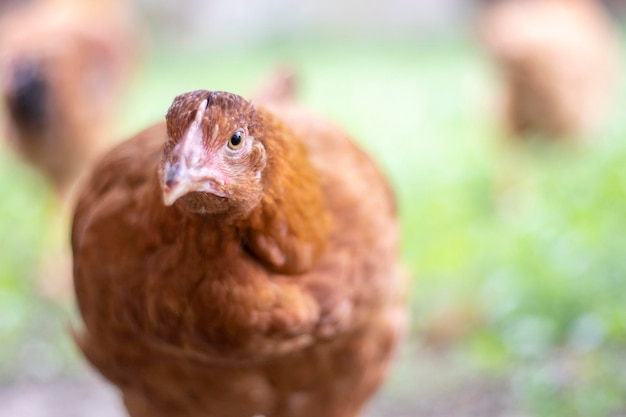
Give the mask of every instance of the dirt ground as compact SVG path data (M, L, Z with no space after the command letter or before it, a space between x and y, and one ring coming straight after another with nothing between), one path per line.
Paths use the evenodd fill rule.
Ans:
M478 375L470 367L448 357L405 349L401 354L386 385L369 406L364 417L468 417L529 417L517 408L507 382ZM0 417L126 417L115 390L89 369L85 368L79 374L43 381L26 380L0 385Z

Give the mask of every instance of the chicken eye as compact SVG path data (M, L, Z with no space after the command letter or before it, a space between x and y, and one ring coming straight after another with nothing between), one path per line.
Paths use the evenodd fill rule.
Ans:
M231 137L228 142L228 147L231 149L236 150L242 147L243 143L243 141L242 132L238 131L231 136Z

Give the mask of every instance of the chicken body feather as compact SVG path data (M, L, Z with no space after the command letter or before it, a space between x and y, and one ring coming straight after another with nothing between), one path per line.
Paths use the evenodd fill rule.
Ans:
M393 194L373 162L336 127L290 103L254 106L237 96L208 92L207 116L197 115L206 92L198 91L177 99L168 113L167 123L153 126L113 150L101 161L81 194L75 215L72 239L76 293L86 329L76 339L90 362L122 390L128 411L133 417L186 416L252 417L356 416L383 379L405 321L403 276L398 265L398 233ZM227 130L245 124L251 135L245 139L266 150L265 158L257 158L250 147L249 166L261 167L258 197L254 192L257 175L227 191L232 197L207 197L206 193L190 192L168 207L163 202L163 189L168 182L168 154L177 150L177 140L195 120L201 120L205 151L215 130Z

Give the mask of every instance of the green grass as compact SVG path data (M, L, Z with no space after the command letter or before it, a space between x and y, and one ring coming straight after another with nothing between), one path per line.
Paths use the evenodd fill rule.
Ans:
M403 231L403 257L415 275L412 291L413 333L418 339L435 312L467 304L477 313L477 324L458 343L458 349L486 369L510 375L516 395L536 415L565 416L607 416L623 407L626 396L626 374L624 365L626 337L626 151L626 122L616 113L606 130L576 149L532 143L515 149L501 146L494 98L496 82L493 70L474 44L461 40L376 42L302 40L219 50L159 52L146 65L120 114L119 138L162 118L175 94L198 88L228 90L244 95L278 63L292 63L299 72L302 102L344 126L377 159L397 190ZM25 343L37 336L47 313L56 309L36 298L33 283L48 197L42 182L7 155L0 155L0 307L0 358L11 361ZM626 95L621 88L616 110L626 105ZM562 364L569 379L561 378L557 364ZM57 327L52 338L63 339L61 326Z

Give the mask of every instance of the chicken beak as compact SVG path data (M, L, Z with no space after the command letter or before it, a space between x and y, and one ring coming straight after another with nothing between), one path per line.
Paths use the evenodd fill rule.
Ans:
M179 164L175 164L175 165L167 167L164 173L163 196L164 203L166 206L170 206L181 197L191 191L191 182L186 169L185 169Z
M163 199L165 205L170 206L183 196L191 192L203 192L212 194L219 197L230 197L230 192L225 189L225 183L218 171L210 168L205 167L200 169L186 168L182 163L177 163L165 168L163 178Z

